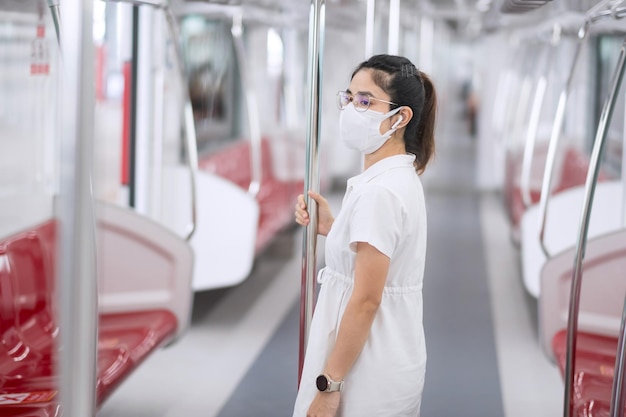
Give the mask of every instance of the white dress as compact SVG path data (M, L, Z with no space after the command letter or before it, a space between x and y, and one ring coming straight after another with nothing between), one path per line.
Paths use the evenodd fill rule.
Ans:
M325 250L326 266L317 276L321 286L310 331L300 386L292 417L304 417L317 391L314 380L323 370L335 342L341 319L353 289L356 242L367 242L390 258L390 266L381 304L372 325L370 334L360 355L346 377L337 417L417 417L419 413L425 373L426 355L422 318L422 291L426 246L426 212L422 186L413 166L414 155L396 155L377 162L361 174L348 180L347 188L340 211L327 237Z

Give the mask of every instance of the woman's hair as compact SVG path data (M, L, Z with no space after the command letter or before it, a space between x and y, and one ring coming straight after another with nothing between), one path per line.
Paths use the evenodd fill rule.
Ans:
M402 106L410 107L414 113L413 117L406 127L403 138L407 152L416 155L416 168L419 174L423 172L435 152L434 132L437 102L436 93L431 80L425 73L420 71L405 57L384 54L373 56L359 65L352 74L351 79L360 71L364 69L371 69L373 82L390 96L390 101L400 104L397 106L392 105L392 109Z

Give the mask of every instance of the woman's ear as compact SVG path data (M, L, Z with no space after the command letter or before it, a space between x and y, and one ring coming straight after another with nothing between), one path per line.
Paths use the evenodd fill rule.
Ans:
M398 113L399 117L398 120L393 124L395 125L397 124L396 128L403 128L409 123L413 116L413 112L411 108L407 106L403 106L399 112Z

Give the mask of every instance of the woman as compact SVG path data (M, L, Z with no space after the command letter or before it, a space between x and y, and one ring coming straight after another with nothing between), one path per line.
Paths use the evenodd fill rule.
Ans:
M334 219L327 202L320 194L308 193L318 204L318 233L327 236L325 252L326 266L318 276L321 288L311 327L300 386L293 417L383 417L418 416L425 374L426 354L422 322L422 286L426 247L426 215L423 191L418 174L423 172L434 152L434 129L436 109L436 94L430 79L405 57L378 55L359 65L352 75L349 89L338 93L341 139L348 146L364 154L364 172L348 180L340 214ZM307 226L309 219L304 197L299 195L295 215L297 224Z

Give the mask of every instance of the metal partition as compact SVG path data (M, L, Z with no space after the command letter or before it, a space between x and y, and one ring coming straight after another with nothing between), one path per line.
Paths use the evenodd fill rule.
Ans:
M578 318L580 302L580 295L582 283L583 261L585 253L594 194L597 183L600 165L600 160L606 140L609 125L623 78L626 65L626 39L622 45L617 65L614 72L610 91L604 103L597 130L585 186L585 193L577 243L573 274L571 284L567 336L567 353L565 379L564 417L569 417L573 416L573 392L575 365L576 339L578 328Z
M309 50L308 93L309 97L307 117L307 145L304 188L304 193L309 213L310 223L305 229L303 235L302 274L300 319L299 356L299 366L298 381L300 381L312 318L316 292L315 272L316 264L316 250L318 221L317 216L317 203L307 195L309 190L319 190L319 157L318 152L320 137L320 115L321 87L323 61L325 18L325 0L311 0L309 26Z

